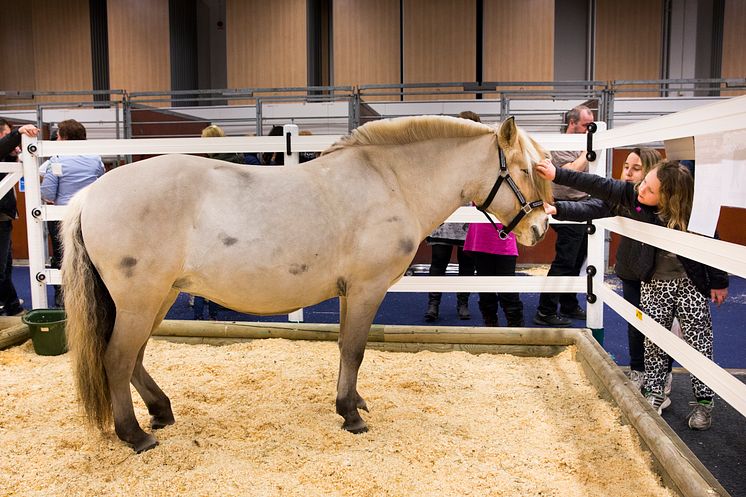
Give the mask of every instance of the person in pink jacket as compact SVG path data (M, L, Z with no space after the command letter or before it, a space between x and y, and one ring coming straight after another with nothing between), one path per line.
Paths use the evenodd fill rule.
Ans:
M477 276L514 276L518 254L515 236L512 232L504 241L500 239L494 227L487 223L477 223L469 225L463 251L470 253L474 260ZM498 326L498 302L502 308L509 327L524 327L523 305L518 293L504 292L496 293L479 293L479 307L486 326Z

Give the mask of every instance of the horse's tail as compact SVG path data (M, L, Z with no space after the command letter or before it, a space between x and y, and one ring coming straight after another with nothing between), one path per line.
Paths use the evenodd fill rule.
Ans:
M110 425L113 416L111 401L104 364L104 354L113 329L116 312L113 300L99 274L92 262L86 249L81 226L81 216L88 190L88 187L75 196L70 203L62 225L63 257L61 267L64 301L67 318L66 333L78 395L87 417L89 423L103 429Z

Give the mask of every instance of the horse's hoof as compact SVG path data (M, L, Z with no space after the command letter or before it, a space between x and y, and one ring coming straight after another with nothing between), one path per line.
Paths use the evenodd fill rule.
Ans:
M347 422L343 423L342 428L347 431L353 434L359 434L367 432L368 428L364 421L360 420L355 423L349 423Z
M155 430L164 428L175 423L175 420L173 416L167 417L161 417L151 416L151 429Z
M142 441L133 445L133 450L138 454L154 448L159 444L156 438L151 435L147 435Z

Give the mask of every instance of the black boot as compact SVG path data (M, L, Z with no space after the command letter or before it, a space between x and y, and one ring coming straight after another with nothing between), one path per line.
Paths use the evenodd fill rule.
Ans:
M441 293L430 293L429 296L428 307L426 312L424 318L426 322L432 322L438 319L439 315L439 306L441 298Z
M508 327L524 327L524 321L523 316L518 316L520 317L512 317L508 319L507 324Z
M505 315L508 327L524 327L524 322L523 309L521 308L507 310L503 309L505 311Z
M459 319L463 320L467 320L471 319L471 315L469 311L468 305L469 297L469 293L457 293L457 312Z
M498 325L498 319L496 313L494 314L483 314L484 324L484 326L489 327L497 327Z

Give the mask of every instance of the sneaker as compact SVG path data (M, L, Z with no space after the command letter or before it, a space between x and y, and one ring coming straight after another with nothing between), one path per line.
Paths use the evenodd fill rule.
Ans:
M555 327L568 327L572 322L569 318L563 317L556 314L544 314L538 311L534 317L534 323L539 325L543 325Z
M630 370L629 378L631 382L635 387L637 391L641 391L642 387L644 383L644 372L635 370Z
M664 409L670 406L671 402L670 398L664 395L663 395L650 392L646 395L646 399L654 409L656 409L659 415L661 415Z
M668 372L666 376L664 387L664 395L668 397L671 393L672 391L672 385L673 377L672 372Z
M712 414L713 405L712 401L693 401L688 404L694 408L688 416L687 415L689 428L695 430L706 430L710 429L712 422Z
M578 306L570 312L566 312L560 309L560 314L565 317L573 319L582 320L587 320L587 315L585 310Z

